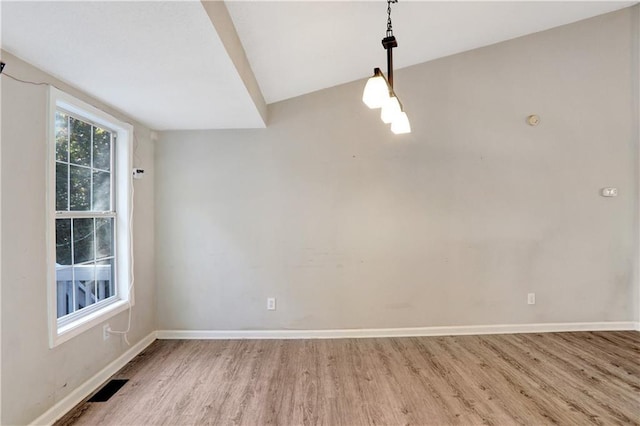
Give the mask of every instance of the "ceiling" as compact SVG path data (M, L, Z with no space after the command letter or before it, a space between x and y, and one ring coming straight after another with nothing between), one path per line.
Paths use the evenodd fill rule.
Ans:
M14 2L2 1L2 48L15 55L128 114L155 129L236 128L265 126L213 26L200 2L189 1L181 2ZM4 72L12 73L9 62Z
M380 43L386 29L386 5L385 1L226 1L228 13L219 7L213 12L198 1L94 2L12 2L4 0L0 3L2 18L2 48L157 130L181 129L252 128L265 126L260 103L271 103L369 76L375 66L385 69L385 53ZM400 46L393 51L396 69L551 28L630 6L636 2L430 2L404 0L392 7L393 29ZM253 95L250 81L256 81L262 96ZM9 62L4 72L12 73Z

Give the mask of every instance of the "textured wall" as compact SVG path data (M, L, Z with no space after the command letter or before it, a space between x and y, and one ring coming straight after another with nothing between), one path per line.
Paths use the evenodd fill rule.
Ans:
M48 86L24 85L3 77L2 82L2 236L2 371L2 424L26 424L35 419L128 349L120 337L114 336L103 342L101 326L96 327L52 349L48 348L46 272L46 164L47 138L46 129ZM136 282L132 327L129 340L134 344L155 329L155 306L154 231L153 146L148 129L135 125L137 144L134 156L134 165L147 168L146 180L135 181L134 246ZM125 121L131 120L96 102L7 53L2 51L2 60L7 63L5 71L25 80L49 82ZM126 329L127 312L108 320L114 329Z
M363 80L271 105L267 130L163 132L156 148L158 319L160 329L322 329L635 320L637 253L637 111L632 106L637 93L637 53L632 53L634 9L626 10L397 71L396 88L414 125L412 135L396 137L360 101ZM599 190L608 186L619 187L618 198L601 198ZM542 117L539 127L529 127L524 119L534 112ZM276 312L265 310L268 295L279 298ZM537 305L526 305L527 292L537 293Z

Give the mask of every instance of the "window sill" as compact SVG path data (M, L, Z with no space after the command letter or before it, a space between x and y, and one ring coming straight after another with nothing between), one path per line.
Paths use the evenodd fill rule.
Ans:
M50 348L53 348L90 329L124 311L129 308L129 303L125 300L118 300L93 313L84 316L69 324L59 327L55 327L50 336Z

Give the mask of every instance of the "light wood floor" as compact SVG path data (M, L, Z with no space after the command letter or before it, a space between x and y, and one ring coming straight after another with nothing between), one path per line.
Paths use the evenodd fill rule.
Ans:
M640 424L640 332L582 332L566 333L442 337L322 340L156 341L115 376L131 380L106 403L82 403L57 424L124 425L160 424L175 425L209 424L280 425L322 424L327 425L443 425L450 424L473 425L550 424L573 425L600 424Z

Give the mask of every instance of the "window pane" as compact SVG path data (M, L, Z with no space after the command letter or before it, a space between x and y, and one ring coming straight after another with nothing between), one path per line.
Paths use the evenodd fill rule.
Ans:
M94 260L94 218L82 218L80 219L73 219L73 242L74 264L90 261Z
M115 120L111 124L108 116L100 113L69 96L63 96L53 89L50 96L55 109L48 118L54 121L48 141L50 155L48 180L55 178L55 193L54 182L48 181L50 208L56 207L49 217L50 226L56 227L48 232L55 232L55 269L56 281L47 288L51 305L56 298L56 306L50 306L51 317L58 317L58 336L67 330L74 329L73 334L86 328L88 324L80 324L87 315L102 315L99 305L107 305L120 295L116 275L117 261L116 254L128 257L129 234L125 217L129 215L129 211L116 212L116 196L121 189L126 194L129 188L121 188L117 178L120 171L118 156L130 156L129 131L123 133L122 143L118 143L119 132L110 129L124 129L125 124ZM116 249L118 230L126 240L122 245L123 253ZM116 225L122 214L123 223L122 230ZM55 335L52 329L54 344L59 343ZM123 291L122 297L126 300L127 291ZM53 250L53 240L48 250ZM93 123L94 119L103 124ZM49 292L56 290L55 296Z
M56 280L57 302L57 319L74 311L73 306L73 288L72 267L56 267Z
M68 211L68 175L69 165L61 163L56 163L56 211Z
M59 265L72 265L71 250L71 219L56 219L56 263Z
M93 304L96 302L95 291L95 264L89 264L87 265L81 265L73 267L75 280L74 284L75 290L75 299L76 304L75 306L76 310L84 308Z
M96 271L97 289L98 293L97 300L100 301L115 295L114 280L111 278L115 276L114 269L114 259L109 259L98 262L97 263Z
M56 112L55 117L55 126L56 148L56 160L61 161L68 162L68 116L65 114L60 112Z
M96 251L97 249L96 259L99 259L112 256L114 255L113 244L113 218L96 218Z
M93 206L92 210L97 211L111 211L111 198L110 183L111 173L99 171L93 171Z
M70 211L83 211L90 210L91 182L91 169L70 165Z
M70 162L81 165L90 166L91 164L91 125L71 117L70 120L70 129L71 133L70 138Z
M101 128L94 127L93 156L93 168L94 168L110 171L111 153L111 133Z

